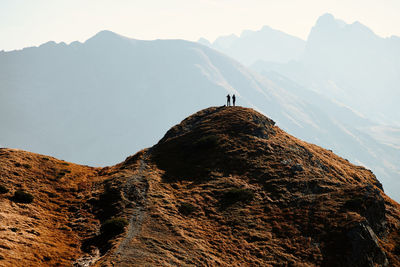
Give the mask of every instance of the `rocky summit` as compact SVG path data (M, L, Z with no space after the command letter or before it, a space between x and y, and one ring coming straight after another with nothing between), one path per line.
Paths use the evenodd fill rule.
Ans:
M239 107L211 107L194 114L170 129L156 145L139 152L117 165L103 168L95 168L73 164L50 157L13 149L0 149L0 266L66 266L216 266L400 266L400 205L385 195L380 183L372 172L335 155L332 151L302 141L288 134L275 125L274 121L251 109Z

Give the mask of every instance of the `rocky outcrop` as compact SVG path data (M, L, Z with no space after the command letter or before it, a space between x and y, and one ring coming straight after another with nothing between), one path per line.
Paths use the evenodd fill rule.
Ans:
M360 223L355 227L349 230L346 235L351 246L351 253L347 260L348 266L360 266L358 267L367 266L388 266L389 264L388 260L385 253L378 243L378 239L376 235L372 229L366 222Z
M271 120L253 110L239 107L214 107L196 113L175 126L153 147L139 152L118 165L102 168L94 168L72 164L27 152L0 151L0 176L4 177L9 190L0 191L0 265L13 266L21 264L42 266L73 263L77 266L232 266L400 266L400 206L385 195L378 180L369 170L351 163L322 148L302 141L284 132ZM35 196L33 204L12 203L12 193L21 186ZM45 243L55 246L50 249Z

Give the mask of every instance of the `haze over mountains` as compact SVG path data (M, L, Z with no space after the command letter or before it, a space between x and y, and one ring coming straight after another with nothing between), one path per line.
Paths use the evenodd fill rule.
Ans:
M44 154L48 154L74 162L99 166L115 164L134 152L157 142L165 131L179 120L204 107L223 105L226 93L237 93L239 105L253 107L274 119L279 126L295 136L330 149L353 162L371 168L382 182L387 193L394 198L400 188L399 175L399 149L384 141L381 125L346 108L276 72L268 72L263 76L248 69L233 59L203 45L181 40L166 40L144 41L127 38L105 30L83 43L75 42L69 45L50 42L39 47L29 48L18 51L0 53L0 121L2 128L0 135L0 146L20 148ZM280 37L286 35L267 29ZM394 136L392 143L397 143ZM392 132L384 131L392 136Z
M241 37L230 38L231 42L226 42L219 46L220 40L228 40L228 36L219 38L209 46L228 54L266 77L277 76L290 80L292 83L312 91L354 111L360 116L374 122L375 126L361 127L361 131L379 142L390 146L397 161L400 160L400 111L397 102L400 97L400 37L394 36L387 38L382 38L373 33L369 28L358 22L347 24L343 21L335 18L330 14L325 14L319 18L311 31L307 41L302 43L289 38L287 34L275 35L276 30L264 31L265 26L261 31L252 32L252 40L259 40L253 42L248 40L244 31ZM278 55L287 51L285 47L295 47L296 55L285 53L291 56L286 62L263 53L248 54L258 50L260 42L268 49L270 39L274 39L274 42L283 44L282 48L276 46L274 52ZM322 107L330 116L337 116L329 110ZM399 175L397 170L393 179L398 179ZM314 105L319 102L309 99ZM345 115L342 119L346 124L347 120ZM232 47L237 48L233 54ZM198 41L206 45L204 40ZM258 59L254 58L259 54ZM358 138L357 134L353 137Z
M284 63L294 59L300 59L304 51L306 43L305 41L297 37L292 36L283 32L273 29L268 26L264 26L261 30L257 31L246 30L239 36L234 35L222 36L216 39L212 44L207 40L203 38L199 39L200 43L207 45L228 55L247 65L251 65L257 61L262 60Z
M400 110L396 101L400 96L399 86L400 82L400 37L382 38L376 35L368 28L358 22L348 24L336 19L331 15L327 14L319 18L312 30L307 41L307 45L301 60L284 64L271 64L271 62L257 62L252 67L259 71L276 71L313 90L325 95L362 113L375 121L391 125L400 126Z
M324 95L331 99L348 106L377 122L400 127L400 111L397 107L396 99L400 98L400 37L394 36L387 38L378 37L371 29L359 22L348 24L341 20L335 18L330 14L325 14L319 18L310 33L306 42L293 36L271 29L266 26L259 31L244 31L240 37L232 35L220 37L209 46L231 56L244 64L261 73L275 71L293 80L301 85ZM198 41L207 45L207 40L202 39ZM282 53L286 57L279 57Z

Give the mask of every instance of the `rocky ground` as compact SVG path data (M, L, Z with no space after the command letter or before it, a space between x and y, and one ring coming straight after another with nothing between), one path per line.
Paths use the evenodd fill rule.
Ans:
M49 157L12 149L0 149L0 184L9 191L0 194L0 265L11 266L22 263L26 265L125 266L140 265L161 266L175 265L186 266L197 265L328 266L400 266L400 206L384 194L381 185L371 171L355 165L327 150L294 138L277 127L273 121L251 109L236 107L215 107L203 110L191 116L169 130L159 143L128 158L123 162L112 167L94 168L72 164ZM32 194L33 200L29 203L20 203L13 194L19 189Z

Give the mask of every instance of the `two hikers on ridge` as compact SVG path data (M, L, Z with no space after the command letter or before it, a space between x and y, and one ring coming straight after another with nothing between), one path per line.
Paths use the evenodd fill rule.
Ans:
M235 107L236 98L234 93L232 96L233 107L234 105ZM230 100L231 98L229 94L227 96L227 106L230 106Z

